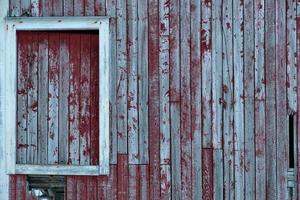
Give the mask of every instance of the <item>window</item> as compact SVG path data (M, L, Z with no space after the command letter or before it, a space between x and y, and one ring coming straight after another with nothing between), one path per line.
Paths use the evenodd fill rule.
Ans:
M7 174L25 174L48 175L105 175L109 173L109 19L106 17L59 17L33 18L6 18L7 29L6 36L6 52L5 71L6 77L4 81L6 90L5 91L4 101L6 106L5 115L6 156L7 170ZM18 44L18 34L27 31L59 32L86 31L98 31L99 57L98 65L99 77L98 92L99 90L98 111L99 115L98 120L99 129L98 133L99 158L98 165L89 164L77 165L56 162L52 163L39 163L37 164L25 162L18 162L17 156L18 154L17 150L18 102ZM31 48L25 51L30 52ZM33 58L31 62L35 62ZM70 40L70 43L74 42Z

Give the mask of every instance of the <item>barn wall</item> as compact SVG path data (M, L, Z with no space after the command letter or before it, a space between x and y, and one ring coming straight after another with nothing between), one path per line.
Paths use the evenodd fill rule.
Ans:
M67 199L128 199L201 199L263 199L287 199L288 139L288 114L297 112L297 72L296 68L297 50L297 35L296 16L297 4L296 0L279 1L259 0L202 0L150 0L146 1L130 0L31 0L10 0L10 8L9 12L11 16L40 16L107 15L111 16L111 95L110 100L111 122L111 174L107 177L67 177ZM12 199L19 195L23 195L24 179L20 176L12 176L10 181L20 180L10 186Z

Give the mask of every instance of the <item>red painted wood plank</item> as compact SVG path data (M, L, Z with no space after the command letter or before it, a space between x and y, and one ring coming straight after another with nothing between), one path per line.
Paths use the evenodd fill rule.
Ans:
M107 189L108 183L108 177L104 176L99 176L97 177L98 179L97 185L98 183L97 187L98 199L104 199L102 200L109 198L110 196L108 194L108 187Z
M16 200L26 200L26 176L24 175L15 175L16 177Z
M99 38L98 40L99 35L96 33L92 33L91 36L91 43L90 41L91 47L90 46L91 56L91 69L90 94L90 98L91 108L90 112L91 120L90 118L91 128L90 136L91 142L90 146L91 150L91 154L90 156L92 165L97 165L99 162L99 108L99 55Z
M52 1L52 6L53 16L63 16L63 1L61 0L52 0L53 2Z
M158 5L159 5L157 0L150 0L148 5L149 5L148 13L149 17L149 37L148 41L149 47L149 58L148 56L149 64L149 119L149 143L150 147L149 151L150 173L150 199L160 199L160 152L159 143L160 139L159 120L159 50L159 40L158 36L159 32L159 20Z
M78 176L77 179L77 200L86 200L87 198L87 177L85 176Z
M84 1L86 0L74 0L73 6L74 8L74 16L84 16L85 12Z
M139 165L129 165L129 172L128 195L128 199L135 200L135 199L139 199L140 195L140 172Z
M94 16L95 14L95 0L85 0L84 4L85 8L85 16Z
M55 0L41 0L40 3L41 10L41 14L39 15L44 16L52 16L53 14L53 6L52 8L53 2Z
M118 176L117 183L117 192L118 200L124 200L128 199L128 181L129 177L128 166L128 155L124 154L120 154L118 155L117 166L117 178Z
M17 190L16 185L17 176L15 175L10 175L9 180L9 199L12 200L16 200L16 188Z
M203 148L202 151L202 193L203 191L202 198L204 200L212 200L213 198L213 151L214 150L210 149Z
M296 20L297 24L297 28L296 32L297 36L297 64L298 70L300 66L300 18L298 15ZM299 165L300 161L300 148L298 148L297 149L297 157L296 155L297 161L297 166L298 164L297 171L297 180L300 180L300 169ZM297 87L297 101L298 99L297 107L298 111L300 110L300 100L299 102L300 96L300 87ZM297 130L298 130L300 130L300 112L299 112L297 112ZM298 181L296 187L298 192L298 196L297 199L300 200L300 194L299 196L300 186L300 181ZM296 142L298 147L300 146L300 132L298 131L297 134L297 142ZM297 72L297 84L299 84L300 76L300 71L299 69ZM296 5L299 6L299 4Z
M74 14L74 8L73 3L74 5L74 0L64 0L63 3L64 3L63 8L64 12L64 16L73 16Z
M117 200L117 195L118 191L117 193L118 188L117 179L118 178L117 175L117 169L118 169L116 165L111 165L110 168L110 174L108 178L107 187L107 196L108 196L113 200Z
M149 165L139 165L140 171L140 196L139 198L143 200L150 199L150 195L149 182L150 178L149 177Z
M66 192L65 190L67 198L65 199L70 200L77 200L77 177L75 176L67 176L66 181Z
M70 41L74 41L70 43L70 84L69 107L69 136L68 140L69 146L69 157L68 164L79 164L79 126L80 120L79 116L80 94L80 73L81 75L80 68L81 68L80 63L80 33L75 33L70 35Z
M160 199L166 199L164 200L171 199L171 167L172 166L163 164L163 165L160 166L160 175L161 175L160 179L161 185L161 189L160 191L161 195ZM192 191L193 190L189 191L192 192Z
M95 0L95 15L98 16L103 16L107 14L105 13L109 11L105 11L111 9L109 6L109 5L114 4L115 4L115 1L117 0Z
M98 197L99 194L102 194L99 192L98 177L94 176L88 176L87 179L87 200L99 200L101 196ZM104 180L105 184L107 182L106 179ZM104 195L103 195L104 197L106 196Z

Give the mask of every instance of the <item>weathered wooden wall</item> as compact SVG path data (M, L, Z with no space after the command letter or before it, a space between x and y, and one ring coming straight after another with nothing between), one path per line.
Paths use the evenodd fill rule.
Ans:
M111 101L111 173L109 177L67 177L67 199L202 199L287 199L288 139L288 114L297 111L297 78L296 62L300 57L297 51L300 35L296 35L300 21L296 19L297 1L293 0L280 1L272 0L130 0L10 0L10 16L50 16L107 15L111 16ZM11 186L11 199L24 197L24 181L23 176L13 176L12 181L17 180L16 184Z

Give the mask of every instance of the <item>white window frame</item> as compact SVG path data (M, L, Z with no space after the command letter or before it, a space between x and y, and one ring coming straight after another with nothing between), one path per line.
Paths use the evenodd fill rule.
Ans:
M10 18L6 17L6 31L5 64L4 68L5 72L5 81L4 79L5 95L0 100L5 102L5 109L4 116L6 144L6 170L7 174L35 174L39 175L43 174L48 175L109 175L109 59L109 17L29 17L25 18L19 17ZM99 30L99 80L101 80L101 84L99 84L99 115L99 165L74 166L70 165L42 165L20 164L16 164L16 136L17 92L17 40L16 35L17 31L52 31L54 30L60 31L67 30Z

